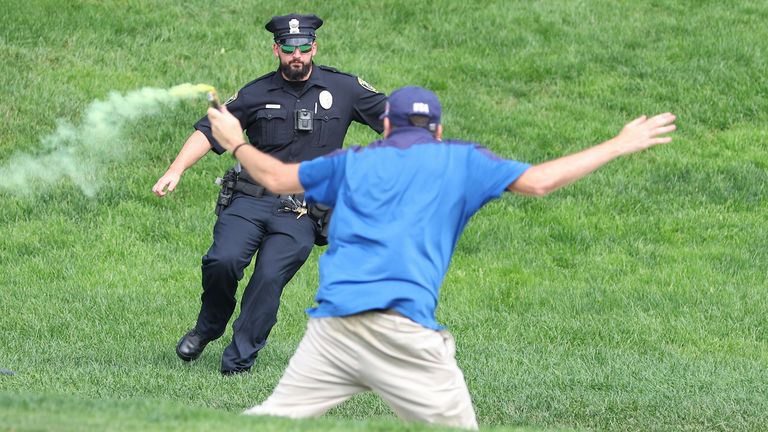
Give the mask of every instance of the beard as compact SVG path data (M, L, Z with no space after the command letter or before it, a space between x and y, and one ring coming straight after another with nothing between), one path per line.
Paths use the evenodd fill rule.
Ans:
M311 70L312 64L311 60L306 63L298 61L291 63L290 61L286 63L281 62L280 67L280 71L288 81L300 81L306 78ZM301 67L297 67L300 63Z

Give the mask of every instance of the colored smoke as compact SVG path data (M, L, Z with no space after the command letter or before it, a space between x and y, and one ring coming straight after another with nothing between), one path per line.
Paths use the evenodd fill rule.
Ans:
M67 179L79 187L86 196L93 197L98 191L104 174L110 163L120 160L125 156L127 149L125 140L121 139L125 126L142 117L159 113L165 107L174 105L183 99L192 99L215 89L211 86L202 84L182 84L168 89L144 88L124 94L113 92L104 100L95 100L86 109L80 124L76 125L60 120L55 132L41 139L42 146L36 154L20 152L14 154L0 166L0 191L20 195L28 194L45 189Z

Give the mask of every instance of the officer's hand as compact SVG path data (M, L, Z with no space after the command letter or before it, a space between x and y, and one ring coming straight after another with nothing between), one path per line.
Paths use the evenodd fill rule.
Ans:
M656 145L668 143L672 141L671 137L661 136L676 130L675 122L676 116L671 113L663 113L649 118L645 116L640 117L625 125L621 132L615 139L619 147L621 154L628 154L643 150Z
M228 112L226 106L222 105L220 110L213 108L208 108L208 117L210 121L213 135L222 147L228 150L239 144L244 142L243 135L243 130L238 119Z
M173 191L176 187L180 179L181 175L177 173L171 172L166 172L156 183L152 188L152 191L156 196L161 197L165 196L169 192Z

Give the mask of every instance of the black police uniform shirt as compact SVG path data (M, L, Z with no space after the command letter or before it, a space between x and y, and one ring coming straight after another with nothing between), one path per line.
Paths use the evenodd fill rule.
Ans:
M353 121L365 124L380 133L384 130L380 116L385 111L386 96L376 91L369 84L354 76L326 66L314 65L309 79L303 83L286 81L278 71L267 74L247 84L226 104L229 111L238 118L250 142L261 151L271 155L284 162L298 162L310 160L341 148L349 125ZM205 134L217 155L226 152L212 136L209 119L205 115L193 127ZM312 131L296 130L295 112L302 109L309 110L313 115Z

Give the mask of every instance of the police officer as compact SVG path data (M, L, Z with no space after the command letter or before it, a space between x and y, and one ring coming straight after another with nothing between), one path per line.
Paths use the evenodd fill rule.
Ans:
M237 165L233 182L226 182L233 192L225 201L215 225L213 243L202 261L202 304L195 327L180 339L175 352L182 360L189 361L198 358L207 344L223 334L236 305L235 292L244 270L256 255L253 274L243 293L240 314L233 324L233 337L222 356L221 373L225 375L249 371L276 321L280 297L284 287L309 256L319 230L316 220L304 214L303 197L279 195L266 190ZM280 62L278 70L251 81L226 103L228 109L240 122L250 144L284 162L306 161L340 148L349 125L353 121L365 124L381 134L383 127L381 117L387 98L361 79L329 67L316 65L312 60L317 51L315 32L324 23L316 15L291 15L273 17L265 26L274 36L273 52ZM211 149L219 155L225 152L212 135L207 115L195 124L196 131L190 136L167 171L153 187L153 192L161 197L176 187L182 173Z

